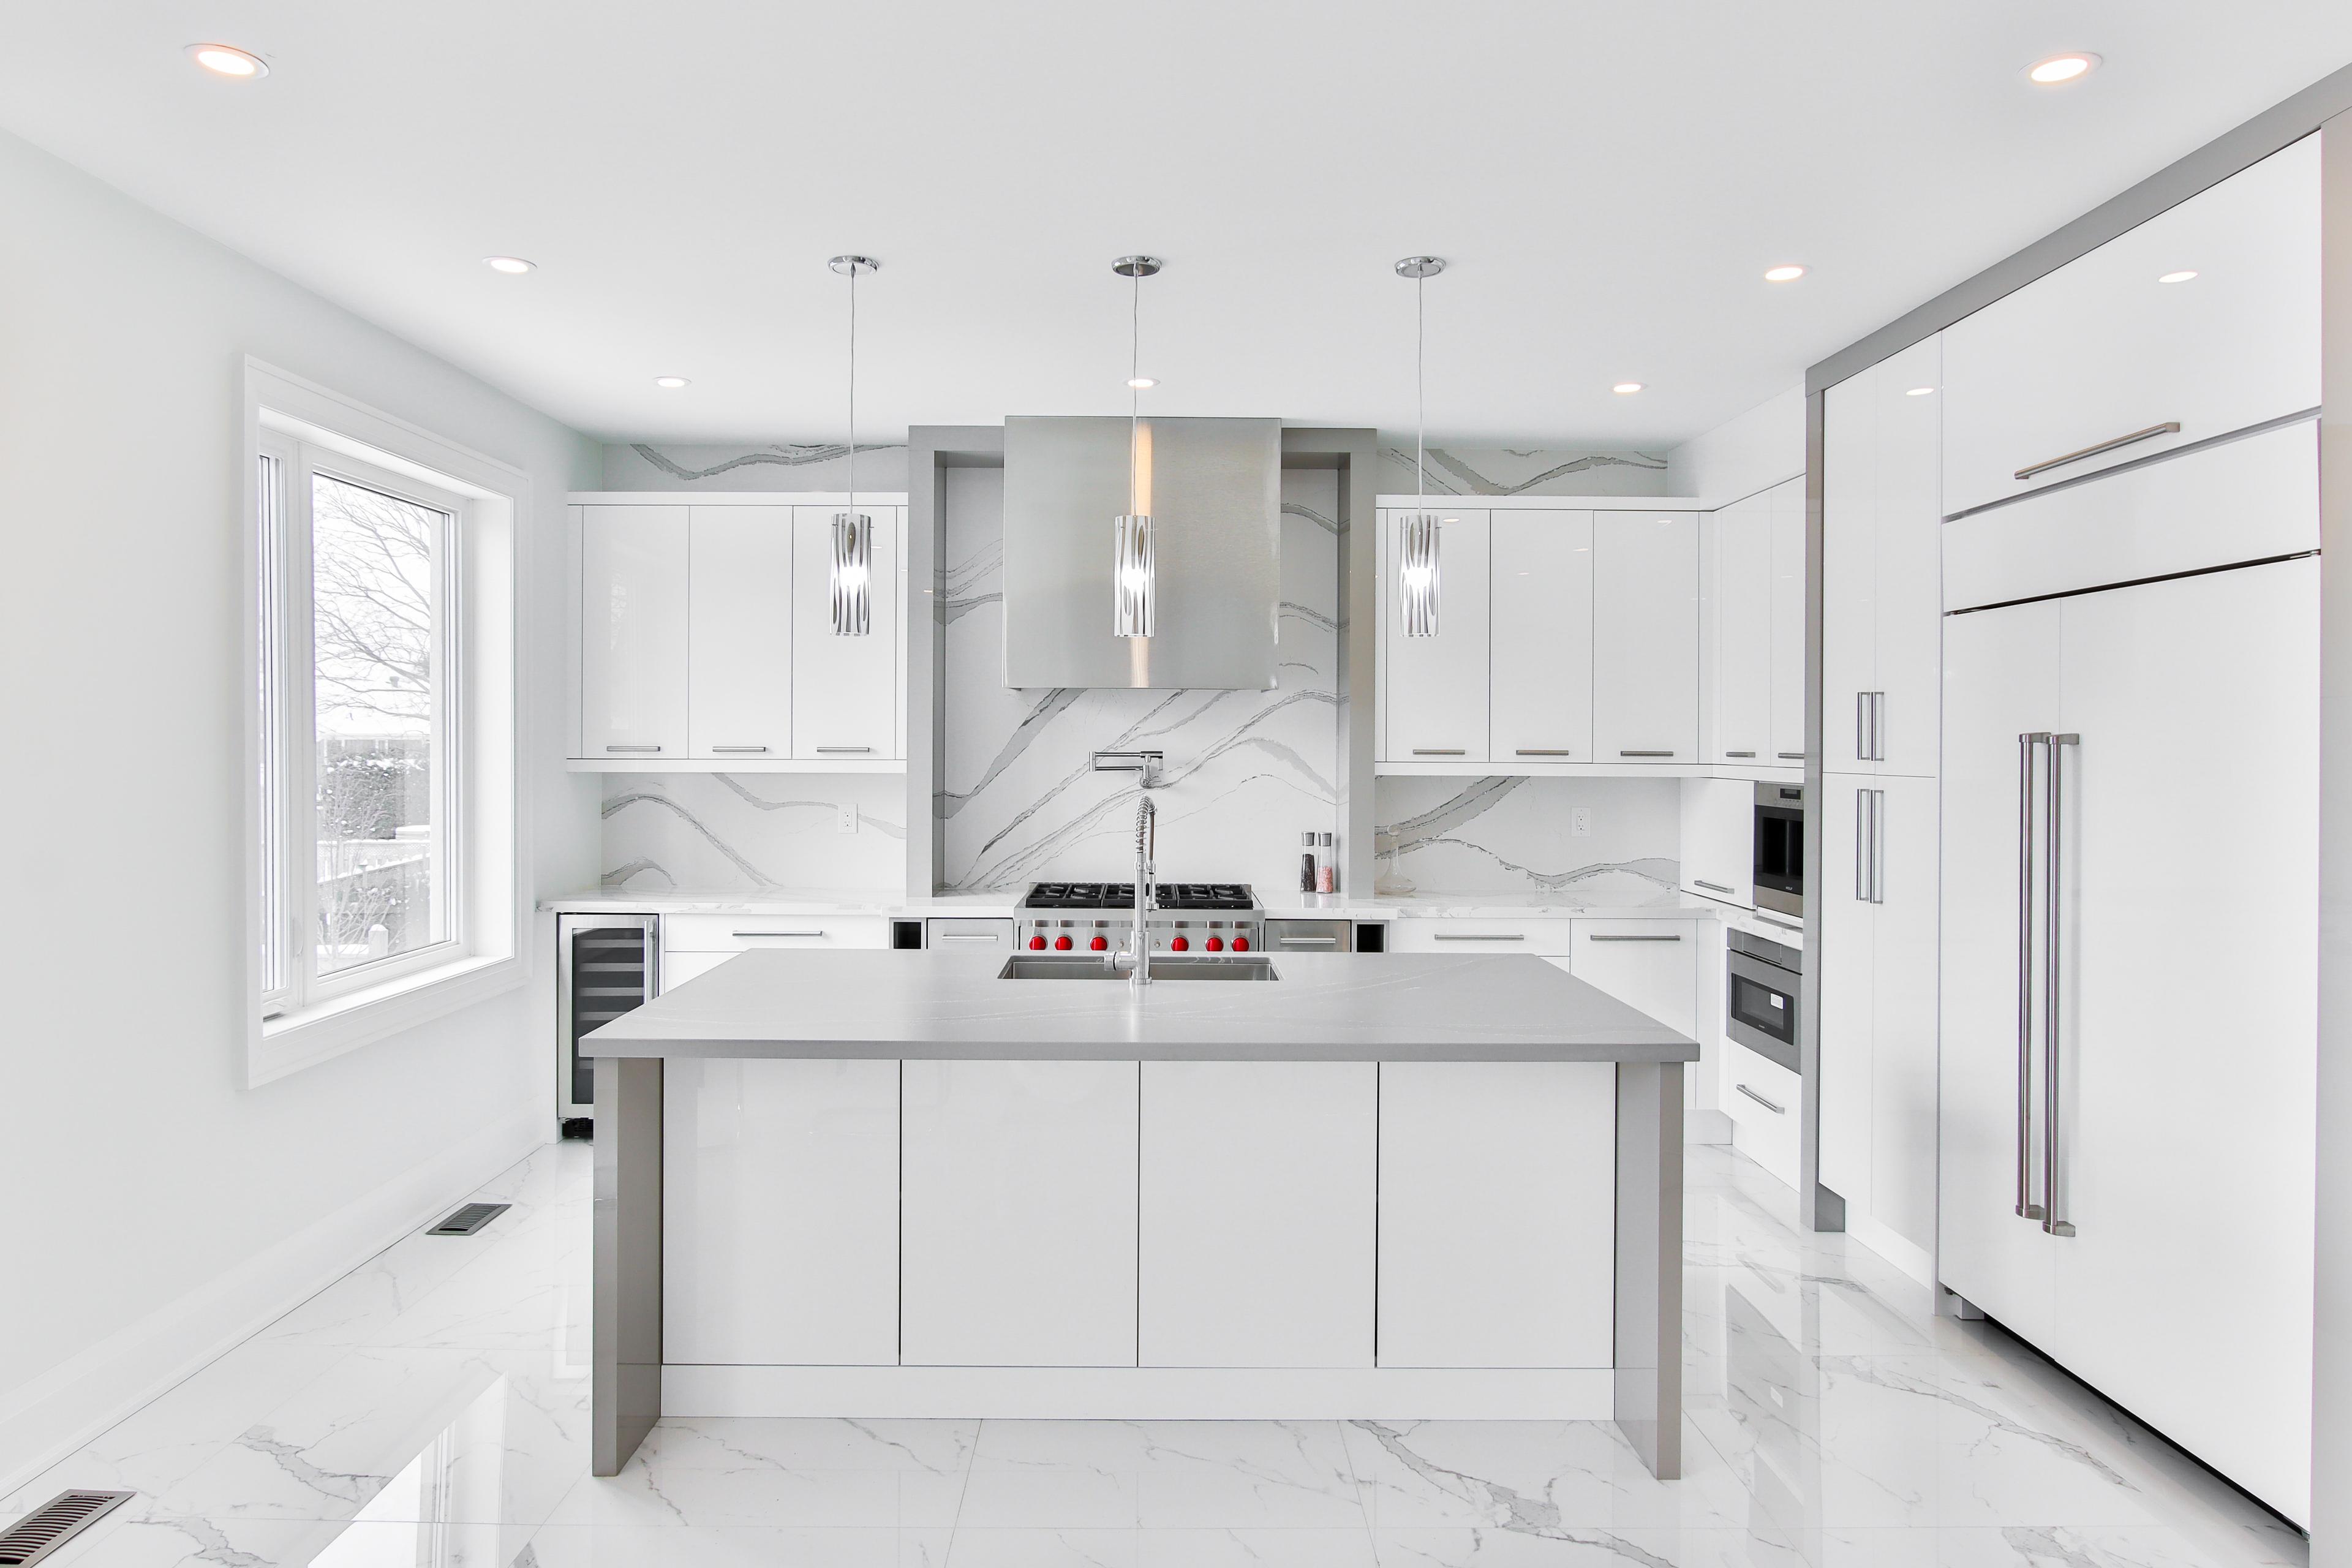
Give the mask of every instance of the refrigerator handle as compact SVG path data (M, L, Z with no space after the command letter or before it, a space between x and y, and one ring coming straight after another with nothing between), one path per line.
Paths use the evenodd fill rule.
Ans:
M2015 1215L2038 1220L2042 1217L2042 1205L2032 1202L2032 999L2034 951L2032 946L2033 829L2032 788L2034 751L2050 740L2048 732L2020 732L2019 736L2018 831L2017 1117L2015 1149Z
M2080 743L2078 733L2053 733L2048 736L2045 836L2047 860L2044 875L2044 1021L2043 1232L2066 1238L2077 1235L2075 1226L2061 1218L2058 1186L2060 1156L2061 880L2063 852L2063 748Z
M1855 791L1854 901L1869 902L1871 889L1869 807L1870 790L1859 787Z
M1871 822L1872 842L1871 867L1871 903L1881 904L1885 903L1885 885L1884 869L1885 843L1885 789L1875 789L1871 792Z

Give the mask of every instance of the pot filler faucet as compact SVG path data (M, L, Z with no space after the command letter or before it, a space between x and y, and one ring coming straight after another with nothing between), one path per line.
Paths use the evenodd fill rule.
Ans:
M1112 971L1127 970L1133 987L1151 984L1147 915L1154 898L1156 836L1156 806L1148 792L1159 784L1157 773L1163 753L1155 750L1130 752L1096 752L1091 758L1094 771L1129 771L1138 774L1140 795L1136 822L1133 922L1127 950L1106 955L1105 963Z

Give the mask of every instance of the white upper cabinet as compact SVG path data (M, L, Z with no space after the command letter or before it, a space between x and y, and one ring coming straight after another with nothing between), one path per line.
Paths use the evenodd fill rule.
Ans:
M1714 727L1709 761L1752 766L1771 761L1776 640L1774 635L1773 521L1768 495L1758 495L1715 512L1707 522L1713 532L1712 571L1713 635L1711 641Z
M1388 512L1382 517L1381 657L1386 681L1386 755L1398 761L1483 761L1489 756L1488 683L1490 649L1489 521L1486 510L1441 510L1437 631L1433 637L1406 637L1397 582L1402 512Z
M1942 409L1939 339L1928 339L1827 390L1823 487L1823 764L1829 771L1928 776L1936 772L1941 625L1939 485Z
M621 505L582 508L581 732L583 756L601 759L667 759L683 757L688 746L689 510L682 505Z
M807 762L890 760L896 754L899 645L898 610L899 515L895 508L875 508L870 572L870 630L863 636L835 635L831 610L834 508L804 506L793 509L793 648L792 708L794 757Z
M1584 763L1592 761L1592 519L1581 510L1501 510L1491 513L1491 757L1497 762Z
M1771 633L1769 761L1783 764L1801 764L1805 759L1807 583L1806 562L1806 485L1801 475L1766 492L1770 519L1772 585L1770 595Z
M2320 147L2315 134L2301 141L1957 323L1945 333L1948 438L1940 510L1948 515L2320 404Z
M1593 725L1595 758L1603 763L1689 763L1697 761L1699 570L1697 517L1688 512L1599 511L1593 515Z
M788 758L792 753L792 508L782 506L693 507L690 522L691 563L689 748L696 758L723 761Z

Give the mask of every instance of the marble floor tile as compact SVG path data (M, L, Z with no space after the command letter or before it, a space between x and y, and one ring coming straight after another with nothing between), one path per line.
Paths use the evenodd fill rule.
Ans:
M982 1426L958 1523L968 1527L1258 1529L1362 1529L1366 1520L1347 1446L1338 1423L989 1421Z
M605 1479L582 1475L551 1517L558 1525L599 1527L748 1527L764 1525L859 1529L946 1528L956 1524L978 1430L978 1423L731 1419L667 1421L656 1428L621 1475Z

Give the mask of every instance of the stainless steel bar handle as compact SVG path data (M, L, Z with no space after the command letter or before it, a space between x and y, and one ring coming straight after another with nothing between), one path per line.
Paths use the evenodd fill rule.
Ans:
M1872 760L1882 762L1885 760L1884 746L1885 739L1885 712L1886 693L1882 690L1872 692Z
M1622 757L1639 758L1671 758L1676 753L1672 750L1621 750L1618 754Z
M2019 733L2018 918L2017 1124L2014 1215L2030 1219L2042 1218L2042 1206L2031 1201L2032 967L2033 963L2032 926L2033 854L2032 838L2033 817L2032 793L2034 751L2048 742L2048 732Z
M657 744L607 744L604 749L608 752L659 752L663 748Z
M1776 756L1779 760L1790 761L1805 761L1806 754L1803 751L1796 752L1776 752Z
M1727 886L1714 883L1705 879L1693 878L1693 886L1729 896L1734 893L1734 889Z
M2076 1226L2060 1217L2059 1178L2060 1143L2060 1047L2062 1001L2061 897L2063 857L2063 758L2064 747L2079 743L2078 733L2053 733L2049 736L2046 784L2043 1016L2044 1019L2043 1205L2042 1228L2046 1234L2063 1237L2076 1236Z
M873 748L869 746L819 745L814 749L820 753L870 753Z
M1465 756L1465 748L1412 748L1412 754L1417 756Z
M2089 446L2064 455L2027 466L2014 472L2013 479L2024 480L2050 469L2108 452L2161 435L2179 433L2183 428L2178 421L2160 424Z
M1743 1083L1735 1085L1737 1091L1777 1115L1785 1115L1785 1108L1766 1098Z
M1434 940L1441 942L1521 942L1527 939L1521 933L1453 933L1440 932L1434 934Z
M945 942L950 941L969 941L995 942L1004 939L996 933L980 932L942 932L938 934L934 940Z
M1679 942L1683 938L1678 934L1596 934L1590 936L1587 940L1595 942Z
M1729 750L1725 752L1727 757L1739 759L1751 759L1756 757L1757 753L1751 750Z
M1869 789L1858 787L1855 791L1855 829L1853 857L1854 901L1870 902L1868 849Z
M765 745L714 745L709 749L715 753L765 753L771 749Z
M1516 755L1532 757L1566 757L1574 755L1573 750L1569 748L1517 748Z

